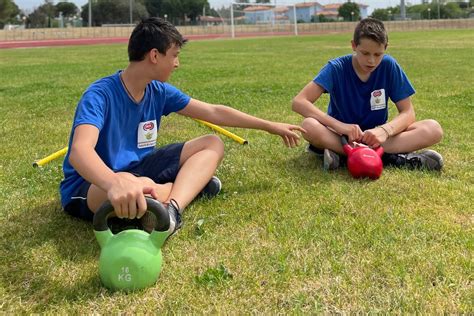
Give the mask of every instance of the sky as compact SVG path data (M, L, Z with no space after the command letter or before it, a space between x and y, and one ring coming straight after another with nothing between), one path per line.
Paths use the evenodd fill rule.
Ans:
M385 8L391 6L395 6L400 2L397 0L356 0L356 2L360 2L369 5L368 11L369 15L375 8ZM30 12L36 7L40 6L45 0L14 0L20 9ZM281 4L289 4L305 2L309 2L316 1L324 5L330 3L340 3L347 2L343 0L280 0L272 0L272 3ZM223 6L228 6L231 2L231 0L208 0L212 8L219 8ZM80 7L88 2L87 0L70 0L68 1L73 2L79 7ZM421 0L410 0L405 3L417 4L421 3ZM59 2L58 0L54 0L55 3Z

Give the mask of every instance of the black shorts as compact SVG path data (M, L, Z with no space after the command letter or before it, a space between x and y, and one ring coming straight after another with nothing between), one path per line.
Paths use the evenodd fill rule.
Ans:
M134 165L130 169L120 170L123 172L128 172L138 177L146 177L150 178L156 183L162 184L170 182L174 182L179 171L180 167L179 162L184 143L175 143L156 149L148 155L142 159L139 163ZM94 213L88 208L87 201L87 194L91 184L89 182L85 181L72 195L71 201L64 207L64 211L73 216L92 221Z

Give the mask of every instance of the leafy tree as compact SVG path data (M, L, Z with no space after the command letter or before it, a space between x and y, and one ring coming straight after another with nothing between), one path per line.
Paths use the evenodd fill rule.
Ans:
M37 8L30 14L28 15L27 20L27 27L30 28L30 27L37 28L52 27L54 17L56 16L56 8L54 5L52 0L45 0L43 4Z
M371 17L375 18L382 21L386 21L389 20L389 14L387 9L375 9L372 13Z
M162 0L162 9L163 15L159 15L162 16L167 15L169 20L173 23L179 25L183 23L186 23L186 19L190 19L192 24L196 23L198 16L202 15L203 9L207 12L211 9L207 0Z
M150 16L159 17L163 17L164 14L163 9L163 1L161 0L145 0L144 3L145 6Z
M209 4L207 0L182 0L183 2L184 12L189 19L194 23L197 21L197 17L201 15L202 15L203 9L204 8L208 10L210 9Z
M70 2L58 2L56 5L56 12L62 12L62 15L65 17L71 17L77 14L79 10L78 9L78 8L74 3Z
M130 23L130 0L97 0L96 2L92 2L92 26L100 26L104 24L123 24ZM149 17L148 12L142 2L138 1L134 1L132 8L132 13L134 21ZM88 4L86 4L82 7L81 16L85 24L88 23L89 16L88 15Z
M453 2L449 2L443 6L445 14L444 13L443 18L461 18L466 17L466 13L461 9L458 3Z
M4 25L10 23L15 22L18 20L16 18L20 11L18 7L13 1L14 0L0 0L0 28L2 28L3 30Z
M355 21L359 20L360 14L360 9L359 7L356 3L352 2L347 2L345 3L339 7L338 12L339 16L344 17L342 18L346 21Z

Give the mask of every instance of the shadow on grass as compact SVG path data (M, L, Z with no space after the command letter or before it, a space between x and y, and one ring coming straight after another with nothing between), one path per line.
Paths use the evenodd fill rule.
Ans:
M91 223L72 218L63 212L57 199L32 208L22 207L20 212L10 215L2 228L2 236L0 246L3 252L2 259L4 268L0 274L6 297L6 310L16 310L25 308L29 311L44 311L55 304L69 304L79 301L96 300L99 293L108 292L101 286L98 274L98 261L100 250L94 236ZM25 206L33 201L25 200L20 203Z
M336 170L329 171L323 170L323 159L313 154L305 152L301 152L301 154L292 157L286 160L279 160L275 162L280 170L286 170L285 176L289 176L288 181L295 181L302 185L326 185L333 182L345 181L346 182L354 180L349 175L346 168L342 167Z

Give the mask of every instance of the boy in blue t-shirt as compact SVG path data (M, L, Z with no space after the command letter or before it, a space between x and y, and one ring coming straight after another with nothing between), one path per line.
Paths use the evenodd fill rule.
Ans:
M414 109L410 97L416 92L404 72L393 57L384 54L388 43L388 37L382 22L371 17L360 21L356 27L352 42L353 54L340 57L329 61L312 81L306 85L294 99L292 105L293 110L305 117L302 126L307 132L302 136L310 143L309 150L323 155L325 169L333 169L337 168L344 153L341 143L341 135L346 135L350 142L360 142L372 147L384 146L383 158L384 165L407 166L411 168L425 168L429 170L440 170L443 165L442 155L432 150L425 150L415 154L414 151L428 147L437 143L441 140L443 132L439 123L433 120L416 121ZM327 115L315 107L314 102L325 92L331 94ZM388 122L388 99L394 102L398 110L398 115Z
M178 53L186 41L173 25L161 19L149 18L138 24L132 32L128 46L129 64L124 70L94 82L84 93L77 107L69 142L69 150L65 158L63 168L65 177L60 186L61 200L65 211L73 216L91 220L95 211L107 200L111 202L118 218L133 219L149 231L155 227L154 217L147 213L145 195L150 195L164 204L170 214L170 234L181 226L181 212L199 193L212 197L219 193L221 186L219 179L213 175L224 155L224 145L220 138L214 135L204 136L182 143L155 148L158 137L161 117L172 112L226 126L260 129L280 136L289 148L297 145L300 136L295 131L305 132L302 127L263 120L226 106L209 104L192 98L166 82L179 64Z

